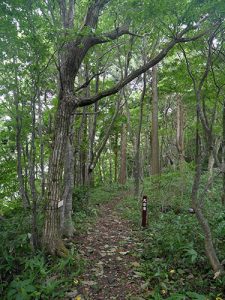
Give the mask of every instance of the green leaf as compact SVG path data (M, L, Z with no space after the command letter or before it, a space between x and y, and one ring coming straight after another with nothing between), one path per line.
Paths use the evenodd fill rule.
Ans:
M187 297L188 295L191 299L196 300L206 300L207 298L205 295L199 294L195 292L187 292L186 295L187 293Z

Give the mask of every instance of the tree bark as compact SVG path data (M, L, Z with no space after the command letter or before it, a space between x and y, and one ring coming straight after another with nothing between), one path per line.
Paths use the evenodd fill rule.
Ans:
M201 152L200 146L201 142L199 130L199 122L201 118L200 115L200 107L201 85L199 91L199 95L196 99L196 114L197 118L196 129L196 156L195 154L196 167L193 185L192 190L192 205L195 211L198 222L202 230L204 235L204 239L205 247L206 254L215 273L220 274L224 273L224 269L217 256L210 227L208 222L203 213L203 205L200 205L203 203L203 199L198 200L198 193L200 182L202 165Z
M114 182L117 182L118 174L118 131L116 131L115 134L115 140L113 150L114 148Z
M28 157L29 165L29 181L31 196L32 216L31 215L32 221L31 219L32 229L32 244L34 249L37 249L39 245L38 231L37 226L37 202L38 200L36 186L35 182L36 180L35 172L36 156L36 148L35 144L36 134L36 94L40 94L38 89L37 92L31 100L31 114L32 122L31 133L30 152Z
M92 120L90 117L89 128L89 148L88 171L88 181L89 185L92 185L94 181L93 175L94 176L92 168L92 166L94 159L94 149L95 139L97 124L97 117L98 107L98 103L95 103L94 106L94 114ZM96 78L95 88L96 94L99 90L99 76L98 74Z
M134 159L134 193L135 197L138 197L139 195L140 181L140 169L141 171L140 164L140 151L141 133L143 119L143 115L144 99L146 91L146 75L144 72L143 84L143 88L142 93L140 99L140 108L139 121L137 133L136 138L136 143Z
M74 182L74 146L73 148L74 140L74 133L72 128L74 119L72 116L71 120L70 133L67 139L67 143L65 152L64 169L64 192L62 198L63 202L62 211L62 217L61 221L62 231L62 235L69 237L73 236L75 230L72 219L72 202L73 198Z
M41 200L43 200L45 192L45 178L44 161L44 149L43 132L42 134L43 128L42 111L42 106L40 94L39 92L38 99L38 134L40 141L40 160L41 178L41 197L40 195ZM46 102L46 90L44 96Z
M15 85L16 88L13 92L14 99L14 103L16 110L16 124L15 128L16 136L16 140L17 160L17 175L19 186L19 192L22 200L23 206L25 209L29 207L30 207L30 203L28 195L26 191L23 173L22 160L22 142L21 137L22 125L21 112L19 108L19 85L18 80L17 69L16 58L13 58L14 63Z
M65 256L68 252L63 243L61 239L60 220L60 208L63 203L59 202L62 200L61 196L62 184L63 166L65 150L65 146L67 143L68 136L68 132L70 127L70 121L71 111L67 101L66 95L61 95L61 97L55 123L55 135L53 145L53 149L50 157L48 178L47 195L48 199L47 204L45 210L45 221L44 228L43 237L42 241L44 249L48 252L52 254L56 254L61 256Z
M181 97L180 95L177 95L177 129L176 142L178 153L178 159L180 168L181 170L184 162L185 153L184 155L184 114L182 102Z
M152 69L152 142L152 163L151 174L154 175L159 175L160 173L159 154L159 148L158 129L158 97L157 78L157 68L155 65Z
M127 158L126 154L127 148L127 128L126 124L124 124L122 125L121 138L121 149L120 166L119 183L123 185L127 184L126 183L127 177Z
M87 113L86 115L87 108L85 107L84 106L83 111L82 125L81 140L80 154L81 172L82 183L85 187L86 184L87 186L89 182L88 179L88 165L87 167L88 161L88 151L87 146L88 148L87 131Z
M94 172L90 171L92 169L92 165L94 158L94 149L95 139L97 124L97 117L98 105L96 102L94 105L94 114L92 118L90 116L89 123L89 142L88 161L88 171L87 169L88 175L88 183L91 187L94 183Z
M199 205L198 196L198 191L200 182L201 172L201 163L200 158L197 158L197 163L194 181L192 191L192 205L194 209L199 223L204 233L204 237L205 247L206 254L215 273L218 272L222 274L223 272L224 274L224 269L217 256L214 244L213 243L213 239L210 227L207 220L203 214L201 206Z
M221 196L223 206L225 206L225 100L224 98L223 105L223 127L222 144L222 173L223 187L222 198Z

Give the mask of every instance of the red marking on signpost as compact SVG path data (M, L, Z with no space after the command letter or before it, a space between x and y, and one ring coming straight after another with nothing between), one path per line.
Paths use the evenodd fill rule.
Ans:
M147 225L147 196L143 196L142 205L142 227L146 227Z

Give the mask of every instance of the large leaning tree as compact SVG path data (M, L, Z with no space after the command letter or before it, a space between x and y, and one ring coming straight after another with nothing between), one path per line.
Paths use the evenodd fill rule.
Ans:
M121 25L117 26L106 32L98 30L100 21L112 6L120 5L123 9L123 13L125 14L126 10L126 6L131 7L136 5L138 9L144 10L144 14L151 15L151 8L160 4L166 9L167 1L149 1L149 3L143 3L143 7L139 7L136 2L127 1L123 3L111 0L100 0L86 1L83 10L86 16L82 18L76 13L79 8L75 0L60 0L56 1L46 1L51 9L61 12L55 16L60 19L60 25L63 31L64 39L62 45L58 47L59 53L58 74L59 72L58 105L55 118L54 137L49 164L45 220L42 239L43 248L48 252L52 254L65 255L67 251L62 241L60 227L60 207L63 205L62 200L62 184L64 156L72 117L77 108L90 105L105 97L115 94L133 80L160 62L176 44L188 42L196 40L206 34L210 34L218 25L221 22L219 14L216 13L215 7L217 3L213 3L214 7L210 6L208 1L184 1L180 10L179 9L180 1L169 1L170 3L177 12L177 19L173 23L169 24L169 18L163 20L163 12L157 21L161 24L167 23L167 34L158 42L154 57L150 57L145 63L129 73L112 87L106 90L102 90L98 93L87 97L82 97L76 92L74 87L76 78L81 68L82 64L90 49L104 43L109 43L125 35L136 35L134 22L133 18L134 14L121 15L118 18ZM148 35L149 30L148 25L144 31L145 24L142 24L142 35ZM53 10L50 14L55 15ZM219 3L222 1L213 1Z

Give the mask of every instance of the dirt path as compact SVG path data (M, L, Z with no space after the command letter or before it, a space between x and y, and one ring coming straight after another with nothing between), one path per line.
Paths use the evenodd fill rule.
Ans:
M115 208L118 203L121 199L118 198L108 204L101 206L100 215L97 222L93 228L89 229L86 235L79 238L78 248L81 255L87 262L87 265L85 273L80 280L81 283L77 290L80 296L76 299L94 300L129 299L144 299L140 297L139 298L142 281L136 272L139 265L139 260L138 255L141 251L141 245L138 238L129 222L121 218Z

